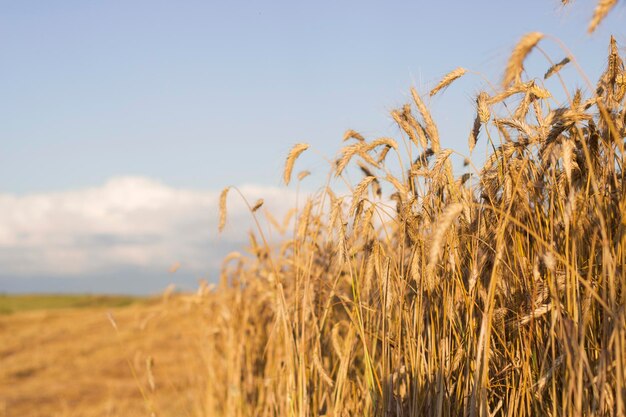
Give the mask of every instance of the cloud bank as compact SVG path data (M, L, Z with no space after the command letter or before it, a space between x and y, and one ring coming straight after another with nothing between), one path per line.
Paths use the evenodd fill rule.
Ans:
M217 234L219 190L197 190L173 188L155 180L143 177L117 177L97 187L69 191L24 195L0 194L0 275L5 281L36 277L55 279L59 278L101 276L118 271L129 270L139 271L143 274L166 271L172 264L179 262L186 273L201 276L214 273L225 253L246 241L246 231L252 228L251 216L240 197L231 191L228 207L229 223L221 235ZM295 204L295 193L285 188L245 185L239 188L252 205L259 197L265 200L265 207L279 217Z

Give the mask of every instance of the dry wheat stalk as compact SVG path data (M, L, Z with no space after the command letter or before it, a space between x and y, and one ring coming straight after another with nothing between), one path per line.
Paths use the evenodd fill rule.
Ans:
M343 141L346 141L352 138L362 142L365 141L364 137L359 133L354 130L350 129L345 132L343 137Z
M494 104L499 103L516 94L525 93L534 81L528 81L530 82L514 84L505 90L489 98L488 102L489 106Z
M424 121L425 125L425 130L429 139L430 139L433 151L438 152L440 148L438 130L435 124L429 111L419 94L415 88L411 88L411 93L415 104L418 110Z
M532 96L537 99L546 99L552 97L551 93L547 90L538 86L533 82L533 83L529 91Z
M298 180L301 181L305 178L311 174L311 172L307 170L305 170L300 172L299 172L297 176Z
M292 170L296 160L300 154L309 148L309 145L305 143L299 143L294 146L289 153L286 162L283 175L284 180L287 185L289 184L291 177Z
M571 140L565 140L562 144L562 152L563 164L566 174L569 185L572 183L572 174L573 168L575 164L574 155L575 143Z
M471 153L472 152L478 140L478 136L480 132L481 124L486 124L491 117L491 113L489 105L489 95L485 92L480 92L476 99L477 107L477 114L471 131L468 140L468 145Z
M421 252L417 250L419 248L415 248L412 253L411 260L410 268L411 278L416 282L420 283L421 273Z
M224 228L226 223L227 215L227 196L229 191L231 187L227 187L222 190L220 195L219 202L219 223L218 230L221 232Z
M372 183L372 187L375 194L379 197L381 197L382 193L379 180L378 179L367 166L360 161L358 161L357 164L365 176L370 176L374 177L374 179ZM389 149L389 147L387 147L383 149Z
M359 142L352 145L346 146L342 150L342 156L337 160L335 170L335 175L340 176L345 168L348 164L354 155L361 153L363 148L367 144Z
M329 218L327 225L328 227L327 234L332 237L333 231L336 225L340 219L340 217L342 210L343 202L343 198L335 198L331 200L331 210Z
M617 4L617 0L599 0L597 4L591 21L588 27L588 32L593 33L601 22L607 15L613 7Z
M258 199L257 201L251 209L251 210L253 213L257 211L257 210L263 206L264 202L264 200L262 199Z
M468 144L470 152L471 153L475 147L476 144L478 140L478 136L480 132L481 122L480 117L481 116L477 115L474 121L473 127L468 138Z
M452 149L444 149L435 154L435 161L433 165L432 171L437 172L441 170L443 168L444 164L449 157L452 153Z
M310 224L311 218L311 213L313 209L313 202L311 199L307 199L301 214L297 221L298 221L297 237L301 238L305 238Z
M427 142L426 133L424 128L415 118L412 114L410 110L410 105L404 105L403 114L407 122L414 130L417 134L417 138L421 147L425 149L428 145Z
M266 218L274 229L278 231L281 235L284 234L284 230L282 226L278 221L274 215L268 210L267 209L263 212Z
M334 385L334 382L332 378L331 378L324 368L321 360L320 357L319 351L316 351L314 355L313 356L313 364L315 368L324 381L331 387L335 386Z
M564 66L570 62L570 57L566 57L562 59L562 60L555 64L550 67L547 71L544 76L544 79L547 79L553 75L561 70Z
M610 40L608 63L607 70L606 72L610 83L614 83L617 76L623 69L624 65L622 60L619 54L617 43L615 37L611 35Z
M532 94L528 90L517 108L514 113L514 120L525 120L530 106L533 99Z
M362 199L364 194L366 193L369 186L377 177L372 176L368 176L362 179L355 188L352 195L352 201L351 206L349 210L350 216L354 215L356 208L358 204Z
M523 63L526 57L543 37L544 35L539 32L532 32L525 35L518 43L515 47L511 55L507 64L503 80L503 86L506 88L515 83L516 84L521 82L521 75L523 71Z
M410 124L407 118L407 115L405 111L400 112L399 110L391 110L391 115L394 120L400 127L409 137L414 144L418 145L418 139L415 131ZM410 109L409 112L410 115Z
M429 94L431 97L438 93L441 90L449 86L453 82L464 75L467 71L465 68L459 67L449 73L431 90Z
M489 95L485 92L481 92L477 97L476 101L477 105L477 112L481 123L488 123L491 116L489 105Z
M437 220L437 224L432 226L435 228L431 238L431 243L428 263L428 267L431 271L434 269L443 249L443 238L448 229L454 221L463 211L463 204L459 203L455 203L448 206Z
M394 176L391 174L386 175L386 180L390 182L402 196L407 196L408 192L407 188Z
M378 164L382 164L386 158L386 157L388 153L391 148L390 146L385 146L380 152L376 160L376 161Z
M548 304L541 305L534 309L531 313L524 316L518 319L518 325L524 325L530 322L530 321L538 318L549 312L552 308L552 306L549 302Z
M375 149L377 147L384 145L388 147L390 147L396 150L398 149L398 145L396 141L394 139L387 137L381 137L366 145L362 150L362 152L368 152Z
M146 372L149 386L151 391L154 392L156 388L155 380L153 370L154 364L154 360L152 356L148 356L146 359Z

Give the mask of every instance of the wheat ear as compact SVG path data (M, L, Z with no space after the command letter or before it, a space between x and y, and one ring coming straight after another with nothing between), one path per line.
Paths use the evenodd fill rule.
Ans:
M227 201L227 197L230 187L225 187L222 191L220 195L219 204L219 226L218 228L219 232L222 232L226 223L227 215L227 207L226 203Z
M591 33L595 31L597 27L610 11L617 3L617 0L600 0L597 4L596 8L595 8L593 16L588 28L588 32Z
M467 71L465 68L459 67L449 73L431 90L429 94L431 97L438 93L441 90L449 86L453 82L464 75Z
M251 210L253 213L257 211L257 210L263 206L264 202L264 200L262 199L258 199L256 203L254 205Z
M543 37L544 35L539 32L532 32L525 35L518 43L513 50L506 67L503 83L505 88L512 84L521 82L521 76L523 69L523 63L526 57Z
M290 181L293 168L296 160L302 152L309 148L309 145L304 143L299 143L294 146L289 153L286 162L283 175L285 183L288 185Z
M566 57L559 62L551 66L547 71L544 76L544 79L547 79L553 75L561 70L564 66L570 62L570 57Z
M453 222L463 210L463 205L460 203L454 203L447 207L438 220L438 224L433 233L431 240L431 244L429 256L428 269L433 271L435 266L439 259L442 249L443 238L444 238L446 232Z

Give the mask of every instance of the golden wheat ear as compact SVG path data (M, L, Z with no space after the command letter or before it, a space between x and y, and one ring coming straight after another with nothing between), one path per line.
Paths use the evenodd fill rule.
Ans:
M532 32L523 36L522 38L515 47L508 61L503 80L503 87L506 88L513 84L521 83L521 75L524 69L523 64L524 61L528 55L537 44L544 36L542 32Z
M428 261L428 266L429 270L433 271L443 251L443 239L445 234L456 218L460 215L463 210L463 204L459 203L453 203L444 210L437 220L437 227L433 230L431 238L431 246Z
M295 162L302 152L303 152L309 148L309 145L305 143L299 143L294 146L290 151L287 158L283 174L284 180L287 186L291 180L291 176Z
M306 170L299 172L297 176L298 180L301 181L305 178L309 176L311 173L310 171Z
M364 137L359 133L354 130L350 129L345 132L343 137L343 141L346 141L352 138L357 140L361 142L365 141Z
M251 209L251 210L253 213L257 211L257 210L263 206L264 202L264 200L262 199L258 199L257 201Z
M569 57L565 57L559 62L551 66L546 72L543 79L547 79L558 72L566 65L571 61Z
M431 97L438 93L441 90L447 87L453 82L464 75L467 71L465 68L459 67L449 73L430 91L429 96Z
M597 26L601 23L615 5L617 4L617 0L600 0L597 4L591 21L588 28L588 33L592 33L596 30Z
M231 187L227 187L222 190L220 195L219 204L219 224L218 229L221 234L225 226L227 218L227 196L229 191Z

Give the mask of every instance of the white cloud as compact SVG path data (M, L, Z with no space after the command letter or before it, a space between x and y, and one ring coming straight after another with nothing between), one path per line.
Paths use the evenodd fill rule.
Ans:
M218 237L217 226L219 190L197 190L173 188L151 179L142 177L121 177L112 179L102 186L77 190L19 196L0 193L0 261L3 276L81 276L129 267L151 270L165 270L175 262L180 262L189 271L200 274L218 265L225 248L246 241L246 231L252 227L251 216L239 196L231 192L228 203L229 224L223 234ZM268 209L280 216L295 204L295 192L284 188L247 185L239 188L252 205L259 198L263 198Z

